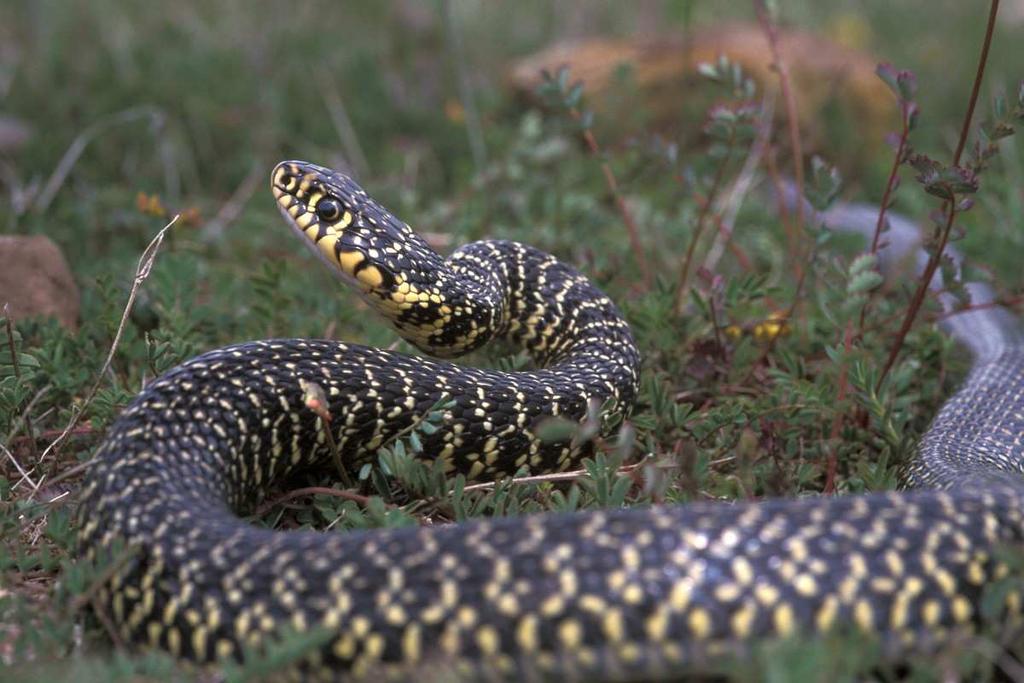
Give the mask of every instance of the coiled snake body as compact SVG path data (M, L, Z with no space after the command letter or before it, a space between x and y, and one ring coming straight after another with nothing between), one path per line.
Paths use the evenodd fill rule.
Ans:
M121 636L199 662L242 657L289 631L316 631L324 641L304 659L296 675L327 678L411 671L414 665L438 661L463 674L652 678L678 673L754 639L851 628L878 635L895 650L922 648L980 623L982 589L1011 573L996 551L1022 540L1024 489L1018 479L1024 419L1024 348L1012 322L988 329L967 382L939 413L922 443L911 479L931 491L734 504L701 504L488 520L457 525L335 534L268 531L239 521L234 511L253 505L273 479L329 458L325 425L304 403L304 384L317 383L328 398L333 438L347 463L357 463L446 397L444 421L424 442L424 453L471 477L509 476L525 464L535 472L570 468L585 451L571 442L546 443L535 436L536 425L549 415L582 421L593 403L626 415L636 394L640 357L628 327L613 304L579 273L530 247L503 241L473 242L445 260L341 174L305 162L284 162L272 174L272 190L288 223L414 345L435 355L456 355L501 336L526 349L543 369L518 373L476 369L338 342L297 340L251 342L216 350L185 363L149 385L113 425L87 478L81 509L81 551L88 560L107 560L128 548L99 595ZM998 619L1021 613L1021 597L1013 588L1002 593Z

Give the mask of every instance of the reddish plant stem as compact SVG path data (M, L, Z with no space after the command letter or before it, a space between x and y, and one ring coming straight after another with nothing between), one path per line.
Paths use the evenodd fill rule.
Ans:
M708 306L710 314L712 326L714 332L717 348L725 352L725 346L721 337L721 333L720 324L718 320L716 309L715 292L713 287L708 296Z
M909 137L910 127L911 103L901 99L900 105L902 122L902 127L897 148L882 198L877 221L870 248L870 254L876 255L878 251L882 232L886 222L886 216L897 182L900 167L903 163ZM862 337L864 330L865 318L871 302L871 294L860 310L858 325L858 338Z
M782 57L779 47L778 29L772 21L764 0L755 0L755 9L760 23L768 41L773 63L778 73L780 87L785 108L790 146L793 157L793 167L794 179L797 189L798 200L796 204L796 225L798 235L804 223L804 210L802 200L804 193L804 177L802 148L799 130L799 121L795 97L791 85L787 62Z
M907 311L875 387L876 392L880 391L883 381L894 364L904 341L916 318L935 273L941 261L941 256L948 241L957 214L955 202L946 202L946 220L941 232L937 249L929 260L912 298Z
M726 246L736 259L739 266L745 271L749 271L753 268L751 259L743 250L731 240L733 229L726 225L722 214L715 214L712 219L717 230L725 239ZM710 198L698 193L694 192L692 196L694 200L702 211L710 204ZM675 174L675 179L680 186L685 187L685 181L680 174Z
M751 271L753 267L750 257L731 239L733 230L725 224L721 215L716 215L714 219L716 228L723 236L726 241L726 246L736 259L740 268L745 271Z
M701 205L695 229L686 251L680 273L679 282L675 298L675 309L679 309L684 299L690 269L697 244L702 236L711 208L723 182L728 162L731 156L734 139L734 134L730 134L727 144L727 153L718 166L706 199Z
M781 324L788 324L792 322L801 299L807 276L807 268L803 268L803 263L813 263L816 247L813 243L803 257L798 257L796 253L799 247L799 224L791 226L787 219L788 213L784 202L781 198L783 185L773 158L773 154L768 153L765 158L769 174L775 187L775 194L778 198L778 205L781 217L791 237L790 243L793 260L792 264L797 281L792 300L784 315L777 321ZM744 383L750 381L756 369L764 363L773 350L779 335L772 335L757 361L753 364L743 380ZM798 207L802 206L803 200L802 187L795 203ZM800 211L802 216L802 207Z
M34 436L26 435L21 435L11 440L11 447L24 443L33 442L39 440L54 438L64 431L61 429L50 429L42 431ZM69 432L68 436L78 436L95 434L95 430L90 426L81 426L73 429Z
M795 276L799 278L803 270L803 264L797 253L800 243L800 237L796 230L796 225L791 219L791 215L784 198L785 188L775 158L775 151L773 147L765 156L765 167L773 188L773 193L776 199L776 208L786 234L786 246ZM802 196L797 196L796 203L801 205L803 201Z
M945 247L948 242L957 214L957 203L955 198L945 202L943 207L947 217L939 238L939 244L927 264L918 285L876 385L876 391L879 391L886 376L893 366L905 339L919 311L934 275L940 264ZM993 36L996 17L998 12L999 0L991 0L988 20L969 101L953 160L953 167L958 165L969 134L971 122L980 90L989 51Z
M953 166L959 165L960 159L966 143L973 115L978 98L994 30L999 6L999 0L991 0L985 35L980 54L970 98L961 129L957 147L953 159Z
M909 121L907 117L910 112L905 112L903 116L903 125L893 163L882 198L875 229L870 248L870 254L877 254L881 236L885 224L887 211L896 185L899 170L903 162L909 135ZM901 104L901 108L908 106Z
M325 495L353 501L363 507L367 506L371 499L366 496L351 491L326 487L313 486L296 489L285 493L265 503L256 509L252 516L260 517L276 506L297 498L312 495Z
M626 202L620 191L618 183L608 161L602 157L601 149L595 137L589 127L582 130L582 136L589 150L595 158L600 159L600 166L607 186L615 201L618 210L626 228L631 250L640 270L645 289L650 287L652 274L650 269L640 240L638 227ZM579 123L582 119L582 114L576 107L570 107L569 113L573 120Z
M826 478L823 493L830 495L835 493L835 485L838 463L838 457L835 449L835 445L838 439L845 414L841 409L842 405L846 398L848 390L848 364L844 362L840 368L838 380L837 405L840 409L835 412L831 428L829 451L826 466ZM844 335L844 347L847 353L851 350L853 338L853 331L851 323L847 322Z

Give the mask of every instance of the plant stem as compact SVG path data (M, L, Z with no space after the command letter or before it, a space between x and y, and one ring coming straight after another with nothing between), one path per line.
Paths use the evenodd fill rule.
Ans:
M904 341L915 320L936 271L941 261L941 256L948 241L957 214L955 201L946 202L946 221L941 231L937 248L927 264L909 305L907 311L885 364L880 374L875 387L876 392L880 392L883 381L894 364Z
M264 503L252 513L252 517L257 518L261 517L274 507L299 497L314 495L325 495L350 500L365 508L369 505L371 498L355 492L347 490L316 486L311 486L292 490ZM393 505L385 503L386 507L394 509Z
M945 246L948 242L957 213L957 203L955 198L945 202L943 208L946 213L946 221L939 238L938 246L928 261L883 369L879 376L875 389L879 391L884 380L894 364L904 340L918 313L935 273L940 265ZM991 0L988 20L969 101L953 160L953 166L957 166L965 146L984 74L987 59L994 31L995 20L998 12L999 0Z
M49 453L55 451L75 428L78 422L97 394L107 372L110 368L126 327L139 290L150 275L158 253L167 232L179 219L181 215L175 215L157 234L146 247L139 259L126 304L105 360L97 374L95 381L76 412L72 416L60 435L47 446L39 457L39 462L43 461Z
M886 216L899 175L899 169L903 163L909 137L910 127L910 120L912 103L901 100L900 105L902 122L902 126L897 149L883 195L869 253L873 255L877 254L882 233L886 223ZM863 335L866 315L871 302L871 293L860 310L858 326L858 339Z
M884 228L886 220L886 214L897 182L899 169L903 162L909 135L909 122L904 114L904 120L897 149L883 195L876 225L869 252L874 255L878 252L881 234Z
M702 236L711 208L724 180L725 172L731 157L736 131L732 131L728 140L726 154L717 168L706 200L702 203L693 235L687 247L680 273L679 283L675 297L675 309L679 309L684 299L689 273L696 247Z
M958 165L967 140L974 110L977 102L992 39L999 6L999 0L991 0L987 25L970 98L961 129L958 144L953 159L953 166Z
M600 165L605 182L615 201L618 210L626 228L631 250L639 268L645 289L650 288L652 275L639 236L639 231L635 221L619 189L618 183L608 161L602 157L601 149L595 137L589 127L582 130L582 137L592 155L600 160ZM569 113L575 122L582 122L582 113L575 107L569 107Z
M838 458L835 447L838 440L846 412L842 408L848 392L848 365L845 359L840 368L838 383L836 410L831 427L829 449L826 466L826 480L823 490L823 494L834 494L838 462ZM845 329L843 340L844 350L849 353L852 346L852 327L849 321Z
M803 205L804 187L803 157L799 129L799 121L795 97L791 86L788 67L780 52L777 28L771 19L765 0L755 0L755 9L760 23L768 41L773 63L777 71L785 109L790 146L793 157L793 167L794 179L797 189L798 200L796 204L796 230L798 234L803 225L804 217L804 209Z

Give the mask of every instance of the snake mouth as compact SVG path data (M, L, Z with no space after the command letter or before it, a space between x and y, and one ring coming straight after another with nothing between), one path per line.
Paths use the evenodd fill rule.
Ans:
M271 190L279 208L296 227L304 231L317 222L317 217L306 197L313 186L314 174L303 169L304 164L292 161L286 161L278 164L271 173Z
M339 279L350 285L356 284L356 280L341 267L336 249L339 233L322 222L317 215L313 198L320 194L317 167L300 161L285 161L276 165L271 174L271 190L279 210L287 225L299 236L301 240Z
M379 288L388 289L395 278L379 263L374 265L369 257L374 253L366 234L356 235L354 229L358 213L349 201L355 184L345 177L313 164L297 161L286 161L278 164L271 173L271 189L280 211L286 222L310 249L345 283L356 288L365 295L370 291ZM324 213L324 201L332 204L333 215ZM348 193L341 183L349 183ZM364 226L359 229L365 234L368 230Z

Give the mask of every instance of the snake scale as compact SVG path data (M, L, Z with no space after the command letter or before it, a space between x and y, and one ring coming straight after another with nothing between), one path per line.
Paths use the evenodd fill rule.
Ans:
M515 372L471 368L341 342L294 339L246 342L202 354L150 383L112 426L86 479L80 510L81 553L86 560L115 562L97 596L121 638L201 663L242 659L292 630L324 636L289 675L310 679L405 675L434 661L467 678L646 679L678 675L764 638L852 629L878 636L892 651L919 651L980 626L982 589L1012 572L998 550L1019 543L1024 533L1024 487L1019 480L1024 420L1024 346L1015 323L997 309L961 314L959 338L975 351L975 364L961 389L942 408L920 445L908 492L725 504L710 503L527 516L450 525L330 534L274 531L247 525L235 513L252 507L275 479L329 459L327 427L347 464L358 463L445 397L449 400L438 430L424 439L424 454L469 477L501 478L526 465L535 473L576 467L586 446L537 438L536 426L548 416L582 421L593 403L627 416L637 391L640 356L628 326L613 303L576 270L526 245L493 239L462 246L446 260L348 178L329 169L298 161L280 163L272 173L272 191L287 223L413 345L435 356L455 356L500 337L528 351L540 369ZM332 419L326 424L304 404L304 384L322 387ZM999 623L1021 615L1021 594L1013 587L1001 594Z

